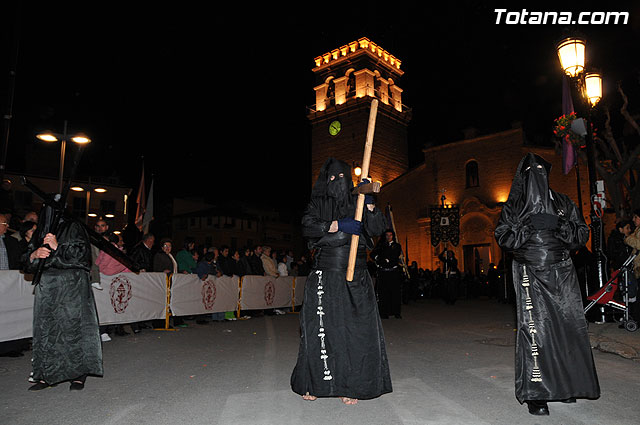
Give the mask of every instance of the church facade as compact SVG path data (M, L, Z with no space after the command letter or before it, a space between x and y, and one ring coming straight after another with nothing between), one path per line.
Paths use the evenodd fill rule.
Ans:
M578 188L575 168L567 175L562 174L562 158L551 148L527 146L525 135L521 127L496 133L437 146L423 148L424 162L396 179L384 183L378 198L378 203L381 207L391 205L398 238L410 262L416 261L419 267L432 270L441 266L437 256L445 249L452 249L458 259L460 270L474 274L486 273L490 263L498 264L503 255L493 235L503 204L507 199L515 172L521 158L528 152L536 153L552 163L550 185L554 190L566 194L578 205ZM459 214L459 237L457 245L447 242L431 243L432 223L430 211L434 207L443 207L457 207ZM584 216L588 216L589 210L588 180L581 172L581 185Z

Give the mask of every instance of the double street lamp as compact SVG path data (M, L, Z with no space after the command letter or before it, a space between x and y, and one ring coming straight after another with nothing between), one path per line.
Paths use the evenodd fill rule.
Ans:
M93 185L89 182L88 184L80 184L70 187L70 190L77 192L86 192L85 210L85 224L88 224L89 217L97 217L97 214L90 212L91 196L92 192L99 193L104 193L108 190L100 186ZM111 213L107 213L104 218L112 218L115 216Z
M596 72L585 72L586 41L581 38L572 37L562 40L557 46L557 53L563 70L570 79L577 90L580 103L580 108L578 115L582 114L586 119L584 127L577 128L579 123L584 123L584 121L574 120L572 130L584 136L585 140L591 202L592 209L590 208L592 253L596 256L599 284L601 288L604 284L604 265L602 249L603 245L603 232L601 216L602 212L600 208L596 209L596 202L604 188L599 189L596 177L595 154L595 147L593 139L591 124L592 120L592 110L602 98L602 76ZM602 322L604 322L604 309L601 308Z
M67 121L65 120L62 134L48 131L35 135L38 139L48 143L61 142L61 147L59 171L59 193L61 193L63 188L63 178L66 148L66 144L69 140L81 146L90 143L92 140L82 133L68 134L67 129Z

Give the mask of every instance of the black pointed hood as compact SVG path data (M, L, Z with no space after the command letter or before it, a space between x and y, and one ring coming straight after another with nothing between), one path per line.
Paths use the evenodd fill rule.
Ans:
M506 204L508 204L512 212L517 214L519 219L522 219L529 215L539 213L554 213L554 209L549 186L549 174L551 170L551 164L539 155L531 153L528 153L520 162L517 169Z

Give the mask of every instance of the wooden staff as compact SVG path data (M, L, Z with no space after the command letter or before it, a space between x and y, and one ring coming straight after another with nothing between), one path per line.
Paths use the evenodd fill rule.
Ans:
M362 164L361 180L367 178L368 174L374 134L378 103L378 99L373 99L371 105L370 113L365 146ZM348 265L346 280L349 282L353 281L359 239L359 235L352 235ZM354 219L361 222L364 208L365 194L359 193L358 195L355 215Z

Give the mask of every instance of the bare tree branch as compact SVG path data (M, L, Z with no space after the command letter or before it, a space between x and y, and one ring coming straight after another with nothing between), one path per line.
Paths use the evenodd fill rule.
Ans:
M604 135L605 139L612 148L615 153L616 158L618 163L622 163L622 156L619 150L618 145L613 135L611 127L611 118L608 106L605 110L606 117Z
M636 131L640 136L640 127L627 110L628 103L628 99L621 86L621 82L618 82L618 91L621 95L623 99L623 104L620 110L620 112L622 115Z

